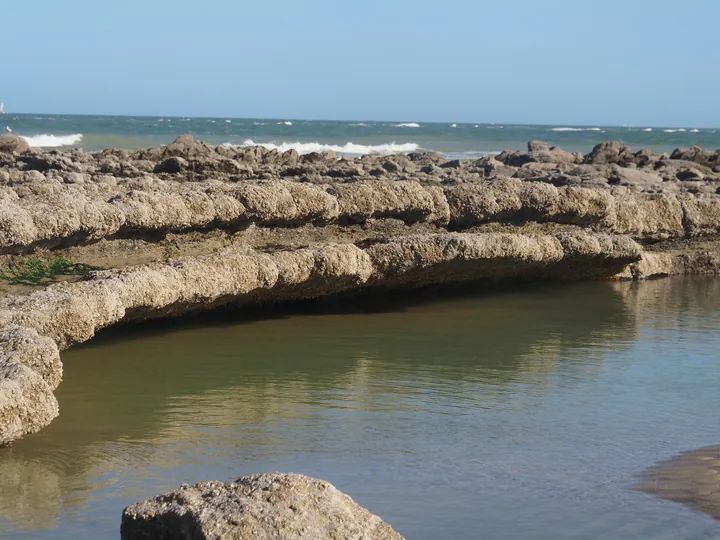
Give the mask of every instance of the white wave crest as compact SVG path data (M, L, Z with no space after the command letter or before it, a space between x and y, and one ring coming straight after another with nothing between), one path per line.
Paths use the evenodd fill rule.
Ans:
M690 133L698 133L701 131L698 129L694 129L690 130Z
M669 133L674 133L678 131L677 129L665 129L664 132Z
M313 152L333 151L340 154L347 155L356 155L377 154L384 155L413 152L419 150L419 145L412 143L405 143L397 144L394 142L388 144L372 145L363 145L349 142L344 145L321 144L316 142L306 143L296 142L292 143L288 142L284 142L280 144L270 143L255 143L253 140L249 139L243 142L242 147L257 146L262 146L268 149L283 152L294 149L301 155Z
M451 126L449 127L453 128L457 128L457 124L451 124Z
M365 123L353 123L348 125L356 127L367 127L369 126Z
M64 136L48 134L40 134L32 136L22 136L31 147L41 148L46 147L54 147L71 146L77 144L82 140L83 136L82 134L63 135Z
M651 132L654 130L651 128L647 128L642 131L646 132Z
M412 128L418 128L422 127L419 124L415 123L402 123L398 124L394 124L393 127Z
M588 128L565 127L557 127L555 128L551 128L550 131L559 132L572 132L593 131L602 131L601 128L596 127Z

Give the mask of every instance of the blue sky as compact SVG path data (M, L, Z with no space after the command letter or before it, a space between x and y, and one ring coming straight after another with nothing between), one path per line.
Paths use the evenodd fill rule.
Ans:
M267 0L263 2L166 0L109 2L94 0L38 0L3 4L0 28L0 50L4 51L0 75L0 99L9 111L20 112L380 120L720 127L720 0L611 0L597 1L583 0L365 0Z

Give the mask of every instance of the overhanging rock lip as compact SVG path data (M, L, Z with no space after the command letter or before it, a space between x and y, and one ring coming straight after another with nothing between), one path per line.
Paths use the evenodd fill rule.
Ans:
M250 303L278 302L319 297L380 286L389 287L420 286L487 279L526 277L569 279L615 275L628 263L641 260L642 248L631 239L600 233L578 231L544 235L528 235L508 233L443 233L406 236L364 248L352 244L326 243L298 249L265 253L243 247L229 249L208 255L190 257L95 273L87 281L55 284L26 296L8 297L0 301L0 357L8 367L6 375L0 375L0 418L6 418L0 428L0 444L39 430L57 415L57 403L52 393L63 375L57 351L92 338L98 330L136 317L140 319L196 312L200 309L217 307L218 299L245 299ZM19 406L20 396L28 402Z

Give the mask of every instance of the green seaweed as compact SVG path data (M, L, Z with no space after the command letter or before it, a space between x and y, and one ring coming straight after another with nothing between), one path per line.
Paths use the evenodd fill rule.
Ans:
M58 281L58 276L87 276L88 273L99 268L80 263L76 263L66 257L59 256L46 261L39 259L31 259L20 263L10 264L0 268L0 279L12 285L20 285L33 286L46 285Z

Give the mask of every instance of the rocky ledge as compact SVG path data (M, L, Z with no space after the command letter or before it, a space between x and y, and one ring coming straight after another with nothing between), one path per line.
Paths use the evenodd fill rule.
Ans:
M354 539L361 540L402 540L403 538L377 516L372 514L327 482L301 475L272 473L243 477L232 483L202 482L192 486L185 485L173 491L126 508L122 517L121 540L186 540L235 539L282 540L305 538L316 540Z
M342 159L332 154L299 155L254 148L213 147L184 135L167 147L134 152L110 150L99 153L35 151L6 135L0 142L0 446L39 430L59 414L53 391L63 377L59 351L92 338L98 330L116 324L189 314L229 306L240 308L263 303L311 299L331 295L376 294L385 290L476 281L603 278L616 277L631 279L685 273L720 274L720 208L718 154L691 148L663 156L648 151L634 152L612 141L598 146L589 155L572 154L540 142L530 142L527 152L508 152L478 160L458 161L427 153Z

